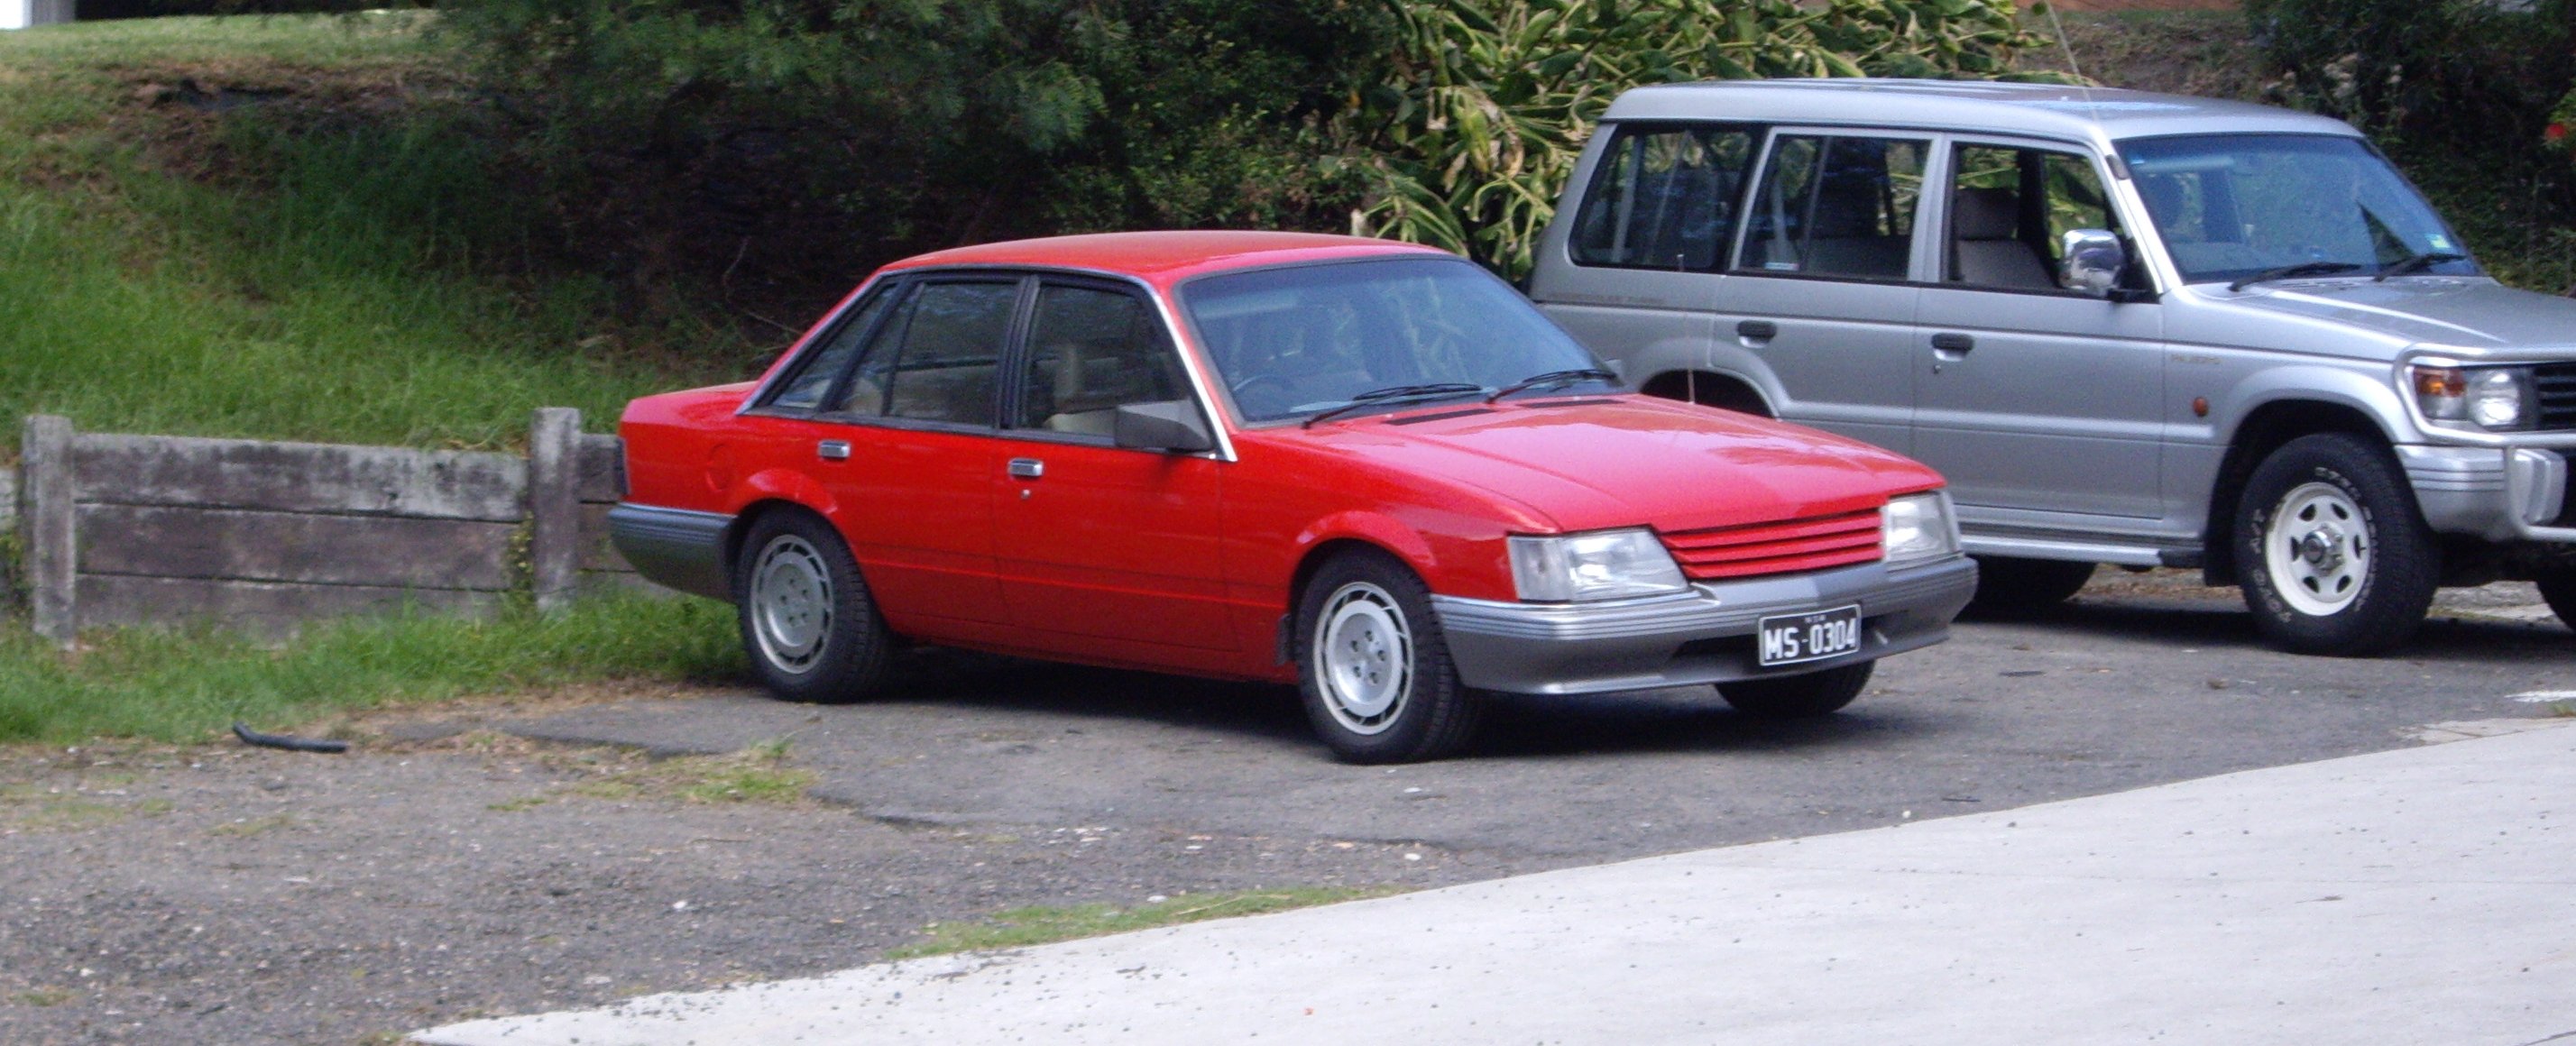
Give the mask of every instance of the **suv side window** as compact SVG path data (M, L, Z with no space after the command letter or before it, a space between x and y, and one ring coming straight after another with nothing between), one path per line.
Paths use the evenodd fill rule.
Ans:
M2065 231L2082 228L2120 231L2095 167L2082 155L2062 151L1963 143L1956 147L1945 266L1947 280L1970 285L2011 289L2059 289L2056 272Z
M1734 232L1742 188L1755 150L1756 134L1749 126L1623 127L1607 151L1576 218L1568 248L1579 265L1711 271Z
M881 329L842 392L838 410L850 414L987 426L994 424L999 361L1008 337L1019 290L1018 281L937 282L920 285Z
M1736 267L1748 270L1887 280L1905 280L1930 143L1912 139L1786 134L1775 137Z

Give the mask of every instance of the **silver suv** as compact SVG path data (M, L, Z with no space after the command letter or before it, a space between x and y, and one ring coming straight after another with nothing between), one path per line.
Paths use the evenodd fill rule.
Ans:
M1608 109L1539 248L1531 296L1646 391L1793 420L1911 454L1948 474L1988 609L2044 608L2076 592L2097 564L2201 567L2214 584L2240 584L2265 634L2285 649L2330 654L2378 653L2412 634L2437 586L2532 578L2562 619L2576 620L2576 507L2567 501L2567 448L2576 447L2576 301L2504 288L2488 277L2425 200L2349 125L2258 105L2121 91L1993 83L1820 80L1671 85L1629 91Z

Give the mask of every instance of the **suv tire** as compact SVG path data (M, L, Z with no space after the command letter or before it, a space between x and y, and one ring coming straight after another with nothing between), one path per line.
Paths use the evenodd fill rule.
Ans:
M2398 466L2377 442L2347 433L2324 433L2295 438L2277 449L2254 470L2237 509L2233 538L2247 603L2267 640L2292 652L2364 657L2383 652L2409 639L2424 617L2439 579L2439 552Z
M1978 587L1967 608L1967 612L1985 618L2013 618L2030 616L2059 605L2084 588L2096 570L2097 564L2012 557L1975 556L1978 569Z

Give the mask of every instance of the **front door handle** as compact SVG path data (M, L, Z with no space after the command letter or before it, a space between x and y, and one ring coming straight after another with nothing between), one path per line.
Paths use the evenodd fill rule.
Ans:
M1008 461L1008 474L1016 479L1033 480L1041 478L1044 473L1044 465L1041 460L1032 458L1015 458Z
M1777 323L1761 320L1744 320L1737 323L1736 330L1741 338L1757 341L1765 341L1775 338L1778 333Z
M851 455L851 444L844 440L824 440L817 443L816 450L818 458L825 460L839 461L849 459Z
M1954 332L1941 332L1933 335L1930 340L1933 348L1944 353L1963 354L1975 348L1975 339L1970 335Z

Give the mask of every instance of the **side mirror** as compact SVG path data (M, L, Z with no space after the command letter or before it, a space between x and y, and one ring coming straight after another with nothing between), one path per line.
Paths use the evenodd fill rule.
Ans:
M1214 436L1192 400L1175 400L1119 405L1114 412L1113 441L1117 447L1183 453L1195 453L1215 449Z
M2118 286L2121 274L2129 262L2125 246L2115 232L2099 229L2074 229L2063 234L2059 279L2061 286L2097 297L2109 297Z

